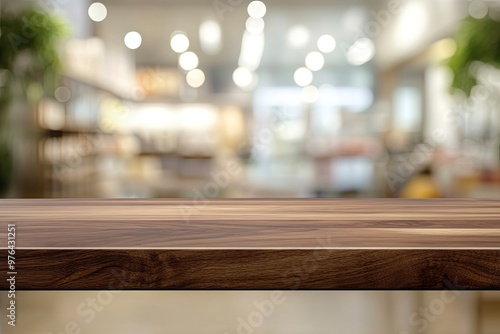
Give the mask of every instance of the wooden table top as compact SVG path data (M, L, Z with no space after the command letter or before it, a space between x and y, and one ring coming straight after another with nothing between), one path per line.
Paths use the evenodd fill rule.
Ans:
M239 200L198 200L159 199L145 200L112 199L96 200L48 199L26 200L0 200L0 228L5 231L7 223L17 223L19 231L18 248L191 248L266 248L362 248L481 248L500 247L500 202L462 199L444 200L366 199L335 199Z
M459 199L431 200L382 199L236 199L229 200L184 199L9 199L0 201L0 246L6 248L7 224L16 224L16 253L19 270L17 281L20 289L106 289L118 272L136 278L119 288L136 289L202 289L206 288L241 289L421 289L441 289L450 284L468 289L491 289L500 287L500 201ZM7 273L6 260L1 260L0 273ZM0 288L6 288L5 279L1 279Z

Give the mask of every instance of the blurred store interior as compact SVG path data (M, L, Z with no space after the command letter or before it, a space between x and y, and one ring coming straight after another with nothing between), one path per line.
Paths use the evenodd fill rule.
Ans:
M5 197L99 197L108 198L199 197L245 198L307 197L448 197L500 198L500 2L453 0L263 0L101 0L97 2L82 0L1 1L0 70L0 193Z
M324 334L420 334L497 334L500 327L500 295L498 291L459 291L450 286L450 290L436 291L108 291L19 291L16 299L17 311L16 327L9 327L4 320L0 325L2 333L29 334L33 333L70 334L76 333L97 334L115 332L126 334L160 334L170 332L182 334L198 333L217 334L313 333ZM7 304L0 302L3 309Z

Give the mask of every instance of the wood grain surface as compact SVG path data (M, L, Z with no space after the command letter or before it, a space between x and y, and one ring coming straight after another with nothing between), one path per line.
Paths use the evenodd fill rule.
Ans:
M333 199L247 200L200 200L196 202L188 200L72 200L0 200L0 231L5 231L8 223L18 223L17 247L44 248L52 247L93 248L167 248L176 247L202 248L206 247L261 248L325 247L323 239L328 239L329 247L461 247L471 248L500 247L500 201L454 200L425 200L381 199L355 200ZM3 239L6 233L0 233Z
M473 200L418 200L384 199L352 200L336 199L244 200L181 200L177 199L147 200L40 200L0 200L0 241L5 253L7 224L16 224L16 263L18 270L17 289L204 289L208 288L225 289L442 289L451 284L456 288L471 289L500 289L500 202ZM0 260L0 275L7 275L6 260ZM7 289L6 279L1 276L0 289Z
M498 289L500 273L500 250L322 250L318 253L310 250L214 250L72 250L19 250L18 273L16 281L17 289L90 289L94 290L111 289ZM7 289L4 279L1 283L2 289Z

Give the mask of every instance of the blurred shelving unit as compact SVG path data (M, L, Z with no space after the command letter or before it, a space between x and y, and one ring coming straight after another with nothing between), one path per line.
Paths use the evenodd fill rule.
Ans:
M38 158L42 176L42 197L69 198L100 197L175 197L212 196L203 189L214 180L216 173L223 173L228 161L237 160L237 149L243 136L243 113L241 109L198 103L181 103L158 98L154 103L149 99L140 100L122 93L117 89L113 89L98 80L90 80L72 75L66 75L61 78L60 86L52 97L43 97L36 109L36 114ZM230 183L218 188L215 195L220 195L240 186L234 177Z
M112 151L106 151L116 139L113 133L105 128L102 123L102 109L104 104L114 104L116 108L125 108L131 101L105 88L90 82L64 75L61 79L61 86L56 90L55 97L44 97L37 106L37 124L39 128L38 151L40 165L43 171L43 197L99 197L98 187L101 177L101 158L103 154L112 154Z

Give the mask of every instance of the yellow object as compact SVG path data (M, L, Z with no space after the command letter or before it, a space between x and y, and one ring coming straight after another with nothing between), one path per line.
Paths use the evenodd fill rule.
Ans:
M440 192L437 186L434 182L431 177L424 175L419 175L414 178L407 183L401 192L401 197L406 198L437 198L441 197Z

